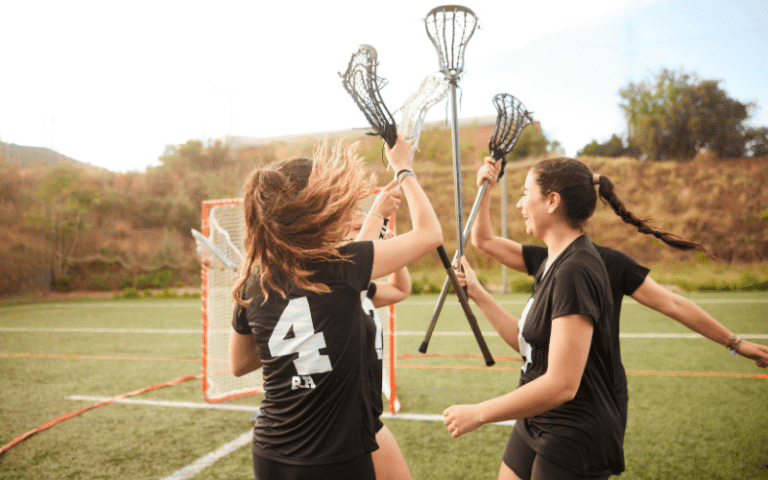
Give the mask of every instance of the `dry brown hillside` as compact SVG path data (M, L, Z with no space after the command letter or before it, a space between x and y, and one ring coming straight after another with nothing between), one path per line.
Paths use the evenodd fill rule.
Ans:
M71 288L117 289L138 275L162 269L171 269L176 282L193 286L200 278L189 228L199 228L201 199L237 197L245 174L255 166L289 156L312 154L318 135L281 139L232 153L233 160L225 169L207 170L156 168L121 174L103 171L83 171L77 185L98 192L98 202L86 213L86 229L79 234L68 273ZM624 203L641 218L649 218L660 229L703 244L722 260L721 266L768 264L768 157L751 159L694 161L688 162L643 162L629 158L581 158L594 171L610 178ZM52 250L44 234L26 220L39 205L36 188L46 171L20 169L5 163L0 175L0 295L45 289L49 281ZM456 249L456 228L449 128L433 127L423 133L414 169L443 222L446 249L451 256ZM682 262L688 265L702 261L701 255L677 251L623 223L608 206L599 205L588 231L595 242L621 249L646 265L661 266ZM486 152L491 126L475 124L464 126L461 135L464 216L466 220L476 195L475 174ZM522 243L536 243L523 230L520 213L513 207L519 198L526 173L536 158L507 164L509 237ZM368 168L379 175L382 185L393 173L383 170L381 140L355 132L344 137L361 140L360 152L368 159ZM413 266L414 272L441 272L437 255L426 257ZM500 231L499 186L492 191L494 227ZM471 261L490 267L496 265L469 246L466 253ZM400 231L409 228L407 209L402 207L398 222Z

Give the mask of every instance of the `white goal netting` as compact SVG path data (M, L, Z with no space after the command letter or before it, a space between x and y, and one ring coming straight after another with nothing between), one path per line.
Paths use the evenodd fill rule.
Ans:
M204 399L209 402L217 402L237 397L262 393L263 382L261 369L237 378L228 371L228 345L235 302L231 297L231 290L237 279L236 267L240 264L244 254L243 243L243 216L242 199L205 200L202 204L202 217L201 232L194 232L202 265L201 280L202 326L202 387ZM395 388L396 343L395 336L396 307L391 306L377 309L382 323L384 341L383 346L383 393L387 396L390 412L397 413L400 409ZM373 198L361 198L361 207L367 211Z

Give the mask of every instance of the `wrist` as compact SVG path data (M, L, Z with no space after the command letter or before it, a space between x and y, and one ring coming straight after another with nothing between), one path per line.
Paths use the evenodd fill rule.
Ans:
M382 214L378 212L374 211L372 211L368 214L379 218L383 221L387 218Z

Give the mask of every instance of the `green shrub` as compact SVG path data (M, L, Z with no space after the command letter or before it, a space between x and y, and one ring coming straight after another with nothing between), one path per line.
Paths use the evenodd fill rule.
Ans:
M157 295L157 298L176 298L178 297L178 293L174 290L169 290L168 288L164 288L162 292Z
M533 293L533 280L527 280L521 279L519 280L515 280L511 282L511 289L513 293Z
M151 286L151 282L149 277L145 274L140 274L136 277L135 282L135 287L140 290L145 290Z
M175 281L174 273L170 270L164 270L157 272L152 275L150 285L154 288L167 288L173 285Z
M97 278L92 280L89 284L88 290L99 291L107 291L112 290L112 287L106 280L101 278Z
M134 279L132 275L128 274L127 274L120 280L119 289L121 290L125 288L132 287L134 286Z
M122 298L129 299L135 299L139 298L139 292L136 288L132 287L129 287L122 290Z

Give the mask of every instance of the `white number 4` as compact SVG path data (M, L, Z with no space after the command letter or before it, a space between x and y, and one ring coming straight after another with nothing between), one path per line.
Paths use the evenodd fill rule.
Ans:
M306 296L290 300L277 323L268 343L271 355L275 357L296 353L300 355L293 361L298 375L306 375L327 372L332 370L329 356L320 354L319 349L327 347L323 333L315 333L314 325L312 319L308 302ZM293 328L294 337L286 339L286 334Z

